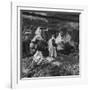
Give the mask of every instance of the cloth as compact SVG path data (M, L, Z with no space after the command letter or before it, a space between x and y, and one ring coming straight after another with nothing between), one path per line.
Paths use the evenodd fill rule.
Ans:
M33 57L33 59L37 64L41 64L39 63L43 60L43 56L41 51L36 51L36 52Z

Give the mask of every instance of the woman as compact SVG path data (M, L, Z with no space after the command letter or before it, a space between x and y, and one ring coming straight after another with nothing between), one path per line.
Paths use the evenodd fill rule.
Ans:
M56 41L57 46L57 50L62 50L63 49L62 46L62 42L63 40L61 34L62 36L62 32L60 32L56 38L55 43Z
M42 36L41 36L41 30L39 26L36 30L34 38L31 40L31 43L30 43L30 52L33 52L33 55L35 52L37 47L37 43L40 41L43 40ZM33 50L32 49L33 48ZM34 50L34 51L33 51Z

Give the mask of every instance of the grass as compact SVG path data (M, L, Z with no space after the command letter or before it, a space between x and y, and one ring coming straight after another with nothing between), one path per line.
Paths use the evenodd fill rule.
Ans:
M32 57L24 58L23 57L22 61L21 65L22 63L21 67L22 65L21 73L22 77L21 75L22 78L27 77L29 78L34 77L42 77L57 76L66 76L75 75L79 75L79 58L77 54L75 55L68 55L70 56L61 55L53 60L54 61L49 62L44 58L40 64L38 65L33 61Z

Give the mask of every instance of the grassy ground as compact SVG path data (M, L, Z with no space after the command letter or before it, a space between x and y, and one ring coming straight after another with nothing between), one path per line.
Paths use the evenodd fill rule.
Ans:
M75 54L67 56L65 55L61 55L53 60L52 61L48 61L45 57L44 59L41 63L37 65L37 63L33 62L33 61L32 57L24 58L23 57L22 62L21 65L22 63L21 67L22 65L21 75L22 79L24 77L42 77L57 76L62 76L75 75L79 75L79 59L78 54L73 55Z

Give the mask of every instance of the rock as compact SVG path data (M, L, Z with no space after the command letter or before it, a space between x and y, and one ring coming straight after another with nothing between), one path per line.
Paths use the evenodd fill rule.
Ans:
M49 62L51 62L55 59L51 57L48 57L45 59Z
M53 61L55 62L52 62L52 64L59 67L61 64L61 63L57 61Z

